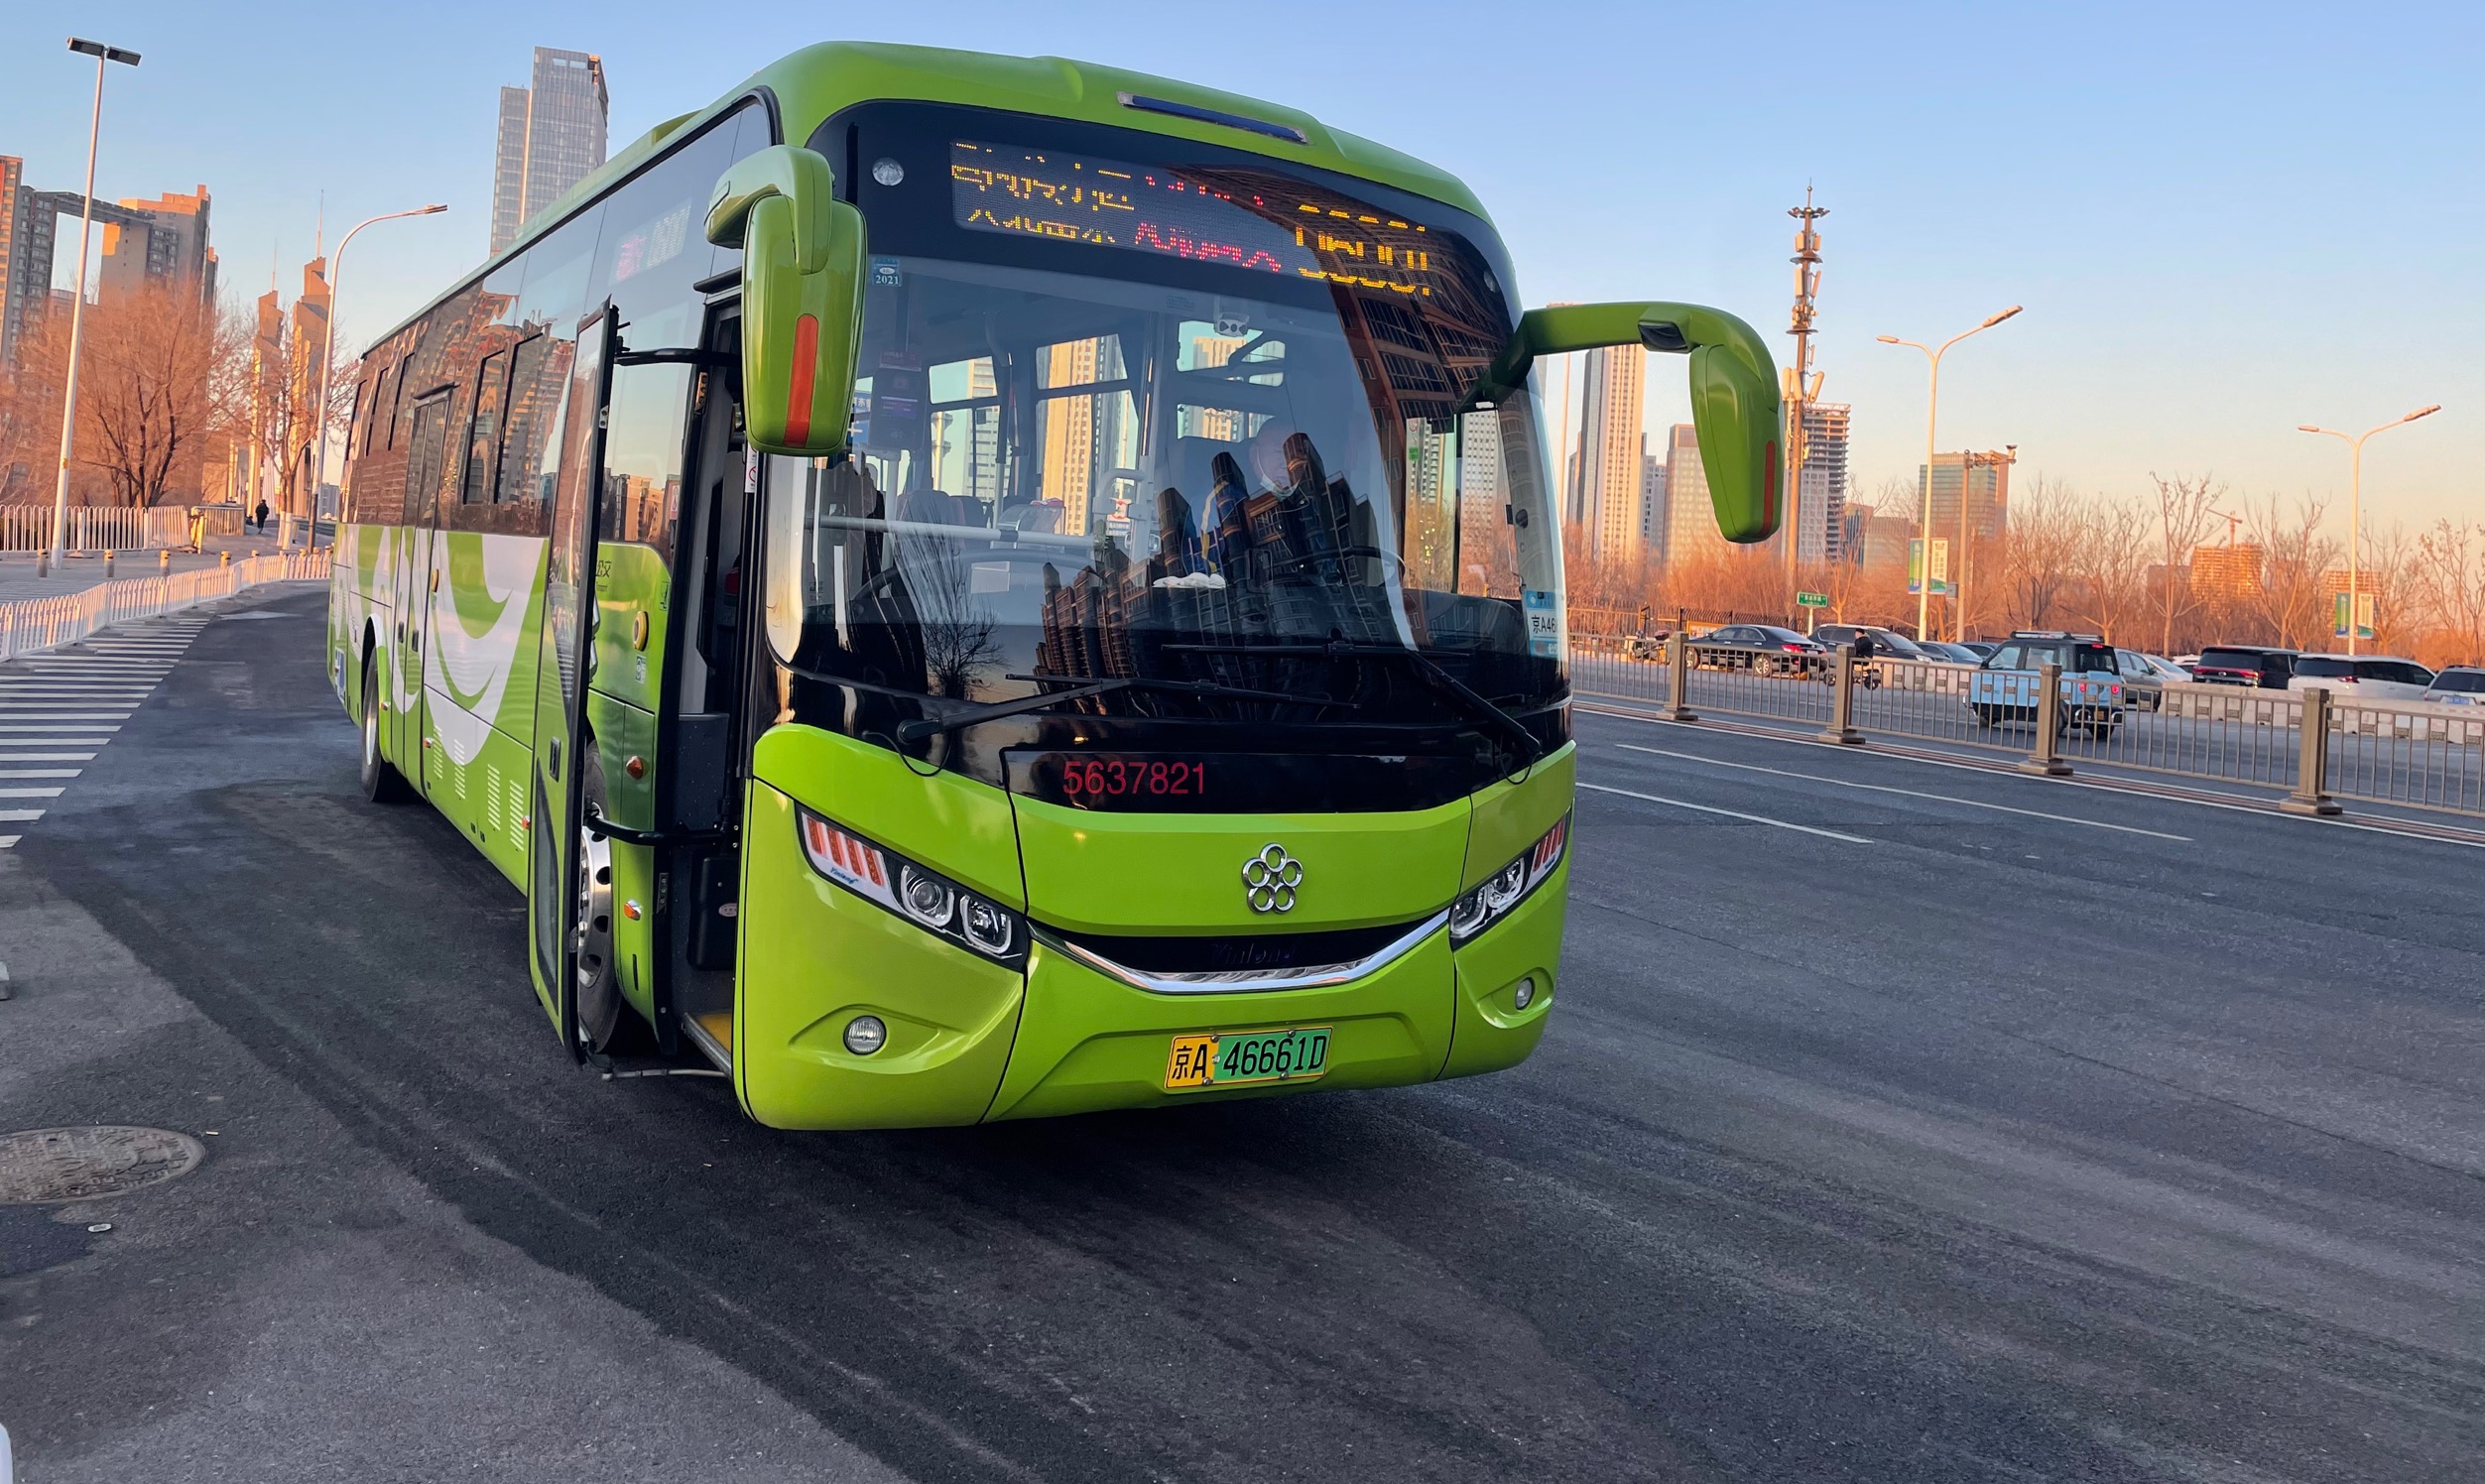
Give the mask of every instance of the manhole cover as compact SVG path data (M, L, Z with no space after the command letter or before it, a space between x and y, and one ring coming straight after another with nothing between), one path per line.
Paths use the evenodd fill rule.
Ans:
M204 1159L204 1146L186 1135L160 1129L126 1126L94 1126L36 1130L0 1135L0 1203L27 1203L80 1200L116 1195L189 1173Z

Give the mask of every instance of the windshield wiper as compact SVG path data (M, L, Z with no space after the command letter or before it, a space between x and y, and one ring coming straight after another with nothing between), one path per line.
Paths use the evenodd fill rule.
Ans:
M1340 703L1281 692L1225 685L1213 682L1135 677L1091 679L1057 674L1009 674L1003 679L1044 682L1080 681L1069 688L981 705L944 717L912 719L897 727L896 738L903 745L993 720L1043 710L1063 702L1130 689L1139 689L1228 698L1265 700L1295 704L1335 705Z
M1517 743L1530 766L1544 758L1547 749L1533 731L1494 702L1479 694L1421 650L1332 639L1326 642L1276 644L1225 643L1165 645L1165 650L1290 658L1387 658L1411 661L1424 680L1453 699L1474 718L1507 739Z

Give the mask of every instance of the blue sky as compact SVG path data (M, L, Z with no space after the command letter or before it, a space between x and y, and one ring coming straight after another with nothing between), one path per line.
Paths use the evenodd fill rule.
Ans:
M989 4L687 7L635 3L356 6L19 3L0 18L0 153L26 156L34 185L74 189L82 167L91 72L61 41L75 30L146 54L110 76L98 193L133 196L208 184L226 286L240 298L265 290L273 252L290 295L324 196L330 224L436 199L451 213L366 231L345 267L339 321L347 335L376 333L483 255L497 86L524 81L534 44L597 51L607 61L615 148L658 120L702 104L785 51L837 36L1093 59L1274 98L1436 162L1470 182L1508 237L1528 302L1638 297L1695 299L1735 310L1786 346L1789 219L1808 180L1826 206L1819 358L1830 398L1854 403L1860 493L1922 460L1923 359L1873 342L1877 332L1935 341L2014 302L2028 312L1954 351L1944 364L1941 446L2019 444L2023 479L2039 470L2108 494L2145 492L2149 473L2215 471L2242 498L2345 491L2345 449L2292 431L2301 421L2357 430L2437 401L2444 413L2374 440L2366 458L2367 523L2485 517L2485 297L2477 272L2485 217L2485 7L2463 5L1750 6L1601 5ZM1678 362L1652 362L1651 427L1682 417Z

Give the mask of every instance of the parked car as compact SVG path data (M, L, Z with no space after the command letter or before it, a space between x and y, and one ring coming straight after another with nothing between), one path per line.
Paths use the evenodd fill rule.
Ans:
M1824 646L1793 630L1772 625L1738 624L1724 626L1690 642L1696 667L1747 670L1760 675L1792 675L1812 673L1820 667L1829 651Z
M1936 662L1980 666L1986 657L1962 644L1938 641L1918 641L1918 647L1927 658Z
M2427 702L2458 705L2485 705L2485 667L2451 666L2438 673L2423 698Z
M1815 627L1812 637L1829 649L1854 643L1858 634L1869 634L1876 659L1889 659L1926 661L1933 658L1923 651L1917 643L1886 628L1862 625L1824 624Z
M1959 641L1956 647L1968 650L1976 656L1979 663L1988 658L2001 647L1997 642L1977 641Z
M2236 645L2205 648L2191 666L2193 679L2201 682L2270 688L2286 688L2298 652L2278 647Z
M2404 658L2382 656L2327 654L2298 655L2287 688L2298 691L2318 686L2330 689L2337 699L2421 700L2435 680L2434 672Z
M2102 738L2125 718L2126 692L2114 648L2095 635L2052 631L2022 631L2000 646L1971 680L1967 702L1980 727L1988 728L2006 721L2031 721L2038 715L2043 664L2058 665L2061 702L2057 710L2056 730L2085 726L2093 737Z
M2124 681L2127 701L2135 710L2156 711L2163 705L2163 688L2166 684L2189 681L2193 676L2173 662L2152 654L2118 648L2116 652L2117 668Z

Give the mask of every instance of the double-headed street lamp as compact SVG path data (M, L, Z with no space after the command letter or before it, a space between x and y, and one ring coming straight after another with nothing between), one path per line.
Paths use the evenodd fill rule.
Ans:
M90 126L89 155L81 205L81 225L72 308L68 361L64 379L63 412L54 519L46 569L56 569L62 559L74 430L77 373L82 333L82 312L85 300L86 268L91 234L94 182L106 62L139 65L140 54L73 36L66 41L69 51L95 58L95 91Z
M318 493L328 451L328 429L333 343L342 261L345 248L359 230L381 221L439 213L449 208L441 202L383 214L362 220L344 234L329 263L329 304L324 327L317 408L315 413L316 448L311 473L311 495L306 547L315 546Z
M1996 325L2021 312L2023 306L2013 306L1986 318L1978 325L1951 337L1936 348L1889 335L1876 336L1881 343L1912 346L1926 354L1929 371L1926 446L1918 538L1921 547L1917 638L1927 638L1932 547L1930 524L1939 365L1942 354L1961 340ZM1962 469L1961 498L1963 509L1967 494L1964 465Z
M2351 656L2357 653L2359 619L2358 592L2360 530L2360 481L2361 449L2365 440L2379 433L2425 417L2440 410L2439 405L2429 405L2354 435L2312 425L2299 425L2298 431L2338 437L2349 444L2351 452L2350 530L2346 628L2347 652Z

